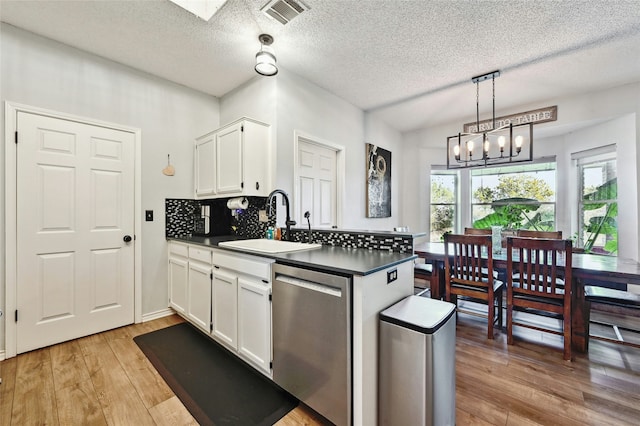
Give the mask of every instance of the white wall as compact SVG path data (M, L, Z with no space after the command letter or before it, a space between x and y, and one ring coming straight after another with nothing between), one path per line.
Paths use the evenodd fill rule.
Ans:
M570 197L571 173L570 153L613 143L618 144L618 180L625 185L619 192L620 210L625 209L619 216L619 227L621 231L619 256L637 259L640 251L638 228L640 200L637 193L640 183L638 168L640 152L637 148L640 144L640 82L619 87L572 97L551 99L545 102L520 106L516 111L525 111L545 106L558 105L558 121L534 126L534 131L557 128L560 135L546 138L535 139L534 158L555 154L558 162L558 225L565 235L572 235L576 230L571 227L573 211ZM441 165L446 163L445 151L446 137L457 133L462 123L474 120L470 117L462 117L457 122L403 134L403 145L407 167L403 168L405 183L415 182L421 184L414 193L416 197L404 197L403 208L408 225L416 229L429 227L429 212L424 206L429 204L429 182L423 174L433 165ZM505 115L514 111L497 111L496 116ZM577 126L582 130L569 130Z
M136 230L137 240L142 246L142 313L146 314L166 308L168 304L164 207L164 198L193 198L193 139L219 126L219 101L215 98L143 73L105 59L35 35L2 23L1 28L1 65L0 100L14 102L142 129L142 210L154 209L155 222L143 222L142 230ZM4 244L0 248L0 308L4 309L5 281ZM0 214L0 234L4 240L4 210L4 197L5 177L2 173L0 184L0 198L3 204ZM174 177L166 177L160 172L167 164L167 154L171 154L171 160L177 172ZM4 316L0 321L0 348L4 347ZM3 148L0 152L0 164L5 161ZM4 121L0 132L4 138Z
M346 152L345 165L346 172L342 228L357 229L387 230L403 224L400 208L401 157L401 134L378 120L366 119L363 111L335 95L283 69L274 77L258 77L223 97L221 101L221 122L233 121L241 115L246 115L272 124L276 147L273 159L275 174L274 185L292 195L294 170L294 135L295 131L344 147ZM365 142L376 144L392 152L392 218L370 219L365 217ZM301 219L294 217L299 223Z
M637 145L633 137L637 132L635 114L628 114L624 116L567 134L564 139L564 153L561 165L557 166L559 170L575 170L569 154L615 143L617 152L618 208L618 225L619 229L618 244L619 256L638 259L638 186ZM567 200L569 207L565 220L578 217L577 204L578 194L574 192ZM567 177L566 181L571 181L571 177Z

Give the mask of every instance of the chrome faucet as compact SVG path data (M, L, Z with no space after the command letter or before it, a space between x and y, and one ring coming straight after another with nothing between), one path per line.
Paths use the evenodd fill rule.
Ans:
M296 225L296 222L290 219L290 206L288 196L283 190L279 189L274 189L269 195L267 201L267 214L270 215L272 207L272 201L275 196L279 193L281 194L283 199L283 203L286 207L286 219L285 223L286 227L286 239L291 240L290 229L292 225Z

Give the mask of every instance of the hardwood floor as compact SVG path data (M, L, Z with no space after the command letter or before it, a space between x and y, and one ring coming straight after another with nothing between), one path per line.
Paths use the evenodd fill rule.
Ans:
M498 332L494 341L486 340L486 324L483 320L460 314L458 320L456 358L456 413L458 425L516 425L551 424L574 425L637 425L640 421L640 349L591 340L589 354L576 354L573 362L563 361L561 338L541 338L539 333L516 333L516 345L506 345L506 334ZM197 423L171 391L132 340L135 336L184 321L176 315L145 323L133 325L34 351L0 362L0 425L188 425ZM279 426L327 424L322 418L306 407L300 406L278 422Z

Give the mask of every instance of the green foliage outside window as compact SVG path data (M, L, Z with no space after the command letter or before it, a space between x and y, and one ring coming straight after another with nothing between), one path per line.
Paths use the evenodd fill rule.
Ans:
M617 201L617 179L614 178L595 188L595 191L588 193L583 196L583 209L585 212L590 211L595 211L604 209L604 214L589 217L588 222L584 224L584 230L587 235L584 245L585 251L589 252L594 250L599 236L604 236L606 241L603 246L598 248L608 254L612 254L617 253L618 247L617 214L618 210Z
M498 184L494 187L481 186L474 191L473 196L475 203L481 203L490 204L493 211L485 216L473 222L473 228L489 228L493 226L501 226L507 229L553 230L555 226L554 216L545 209L541 209L542 202L552 201L555 194L554 190L542 179L538 178L533 175L520 173L498 175Z

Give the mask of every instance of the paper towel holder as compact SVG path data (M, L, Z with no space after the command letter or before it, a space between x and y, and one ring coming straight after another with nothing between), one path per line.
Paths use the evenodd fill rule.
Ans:
M239 211L247 209L249 204L247 198L243 196L243 197L230 198L227 202L227 206L232 212L233 218L237 218Z

